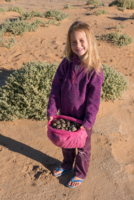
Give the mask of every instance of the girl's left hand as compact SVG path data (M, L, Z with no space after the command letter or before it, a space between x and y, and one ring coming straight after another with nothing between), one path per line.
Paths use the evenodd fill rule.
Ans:
M86 130L84 126L80 126L80 129Z

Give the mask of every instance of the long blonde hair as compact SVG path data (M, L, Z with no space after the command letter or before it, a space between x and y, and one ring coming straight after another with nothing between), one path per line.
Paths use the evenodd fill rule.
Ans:
M71 48L71 41L70 36L72 32L77 31L83 31L85 32L88 43L89 48L88 49L88 50L84 55L81 60L82 63L84 63L84 67L88 70L86 71L89 72L93 69L95 69L96 72L99 73L101 68L102 68L100 61L98 52L96 42L93 31L90 26L88 24L81 21L75 21L70 27L67 35L67 39L66 46L64 52L65 55L68 61L70 61L70 57L74 54Z

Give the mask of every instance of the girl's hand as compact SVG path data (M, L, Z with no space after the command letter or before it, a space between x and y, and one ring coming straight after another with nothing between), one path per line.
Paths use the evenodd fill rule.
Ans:
M84 126L80 126L80 129L86 130Z
M80 126L80 129L86 130L87 129L83 126ZM87 130L91 130L91 126L90 128Z
M48 119L47 120L51 122L53 119L53 118L54 117L50 116L46 118Z

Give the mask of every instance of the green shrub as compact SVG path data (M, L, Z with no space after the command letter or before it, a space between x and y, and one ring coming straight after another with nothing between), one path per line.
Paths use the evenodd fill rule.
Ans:
M95 6L96 7L100 6L104 6L105 5L101 3L101 0L88 0L87 3L87 5L90 5L91 4Z
M49 25L50 24L55 24L56 21L54 20L49 20L46 22L40 19L37 19L32 22L34 23L30 22L27 22L23 20L19 19L18 19L14 21L12 21L8 20L3 23L0 27L0 36L2 36L7 32L12 33L14 35L22 35L26 32L28 31L31 32L36 30L39 26L41 24L45 27Z
M29 62L25 64L24 63L20 70L15 70L8 78L6 82L6 85L1 88L0 95L0 119L3 120L13 120L21 118L23 119L32 118L40 120L45 120L46 118L48 100L50 93L52 81L57 68L57 64L53 64L37 62Z
M0 8L0 13L5 13L5 9L1 7Z
M14 37L10 37L12 38L6 39L0 38L0 47L7 47L9 50L13 45L14 47L14 45L16 42Z
M115 30L116 28L117 30L121 28L125 28L123 24L115 26Z
M0 35L4 35L7 32L11 33L15 35L21 35L25 33L23 32L31 31L29 32L34 31L39 27L40 23L40 21L39 20L35 20L33 23L24 21L25 20L18 19L14 21L12 21L8 20L3 23L0 27Z
M47 10L45 16L47 18L53 17L54 18L58 21L60 21L68 17L68 14L61 13L59 10Z
M32 12L27 12L23 13L22 18L22 19L26 20L27 19L32 19L34 17L38 17L45 18L45 13L44 12L34 11L30 11Z
M13 0L6 0L4 1L10 2Z
M10 6L8 9L8 11L12 11L20 13L21 15L25 13L24 9L21 7L16 7Z
M121 47L125 45L131 44L133 41L133 39L131 37L124 33L125 34L120 35L119 33L115 32L107 34L103 34L97 39L102 40L104 40L109 41L120 47Z
M113 6L116 5L117 7L121 7L129 9L134 9L134 0L117 0L113 1L113 2L109 4L109 6Z
M120 7L117 9L123 12L127 9L124 7Z
M126 27L122 24L120 25L118 25L114 27L118 32L121 32L121 30L119 30L124 28Z
M52 10L47 10L46 13L37 11L25 12L22 7L16 7L10 6L12 7L9 7L8 11L12 11L20 13L22 16L21 20L22 19L24 20L28 19L32 19L34 17L48 18L52 17L56 19L55 20L59 21L63 20L63 19L68 17L68 14L61 13L59 10L50 9Z
M66 9L72 9L74 7L70 4L67 4L63 7Z
M127 79L123 74L116 71L115 70L115 69L111 67L104 64L102 64L104 72L104 81L102 87L101 99L104 100L118 100L121 96L124 91L128 89L128 81Z
M105 14L106 16L107 12L106 10L97 10L92 13L93 14L99 16L100 15Z
M7 78L6 85L0 88L0 120L5 120L26 119L31 118L41 120L45 120L47 113L47 106L51 88L52 81L56 71L58 65L55 63L52 64L43 62L44 63L38 62L29 62L21 66L23 67L19 70L16 70ZM108 67L107 65L103 65L104 75L104 82L102 88L102 97L101 95L102 100L115 100L119 98L124 90L126 90L128 83L125 77L121 74L115 71L112 67Z
M122 24L121 23L120 28L124 28L126 27Z

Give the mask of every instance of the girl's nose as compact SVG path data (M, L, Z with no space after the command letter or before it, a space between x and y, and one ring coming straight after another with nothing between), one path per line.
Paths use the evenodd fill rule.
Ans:
M77 42L77 48L80 47L80 42Z

